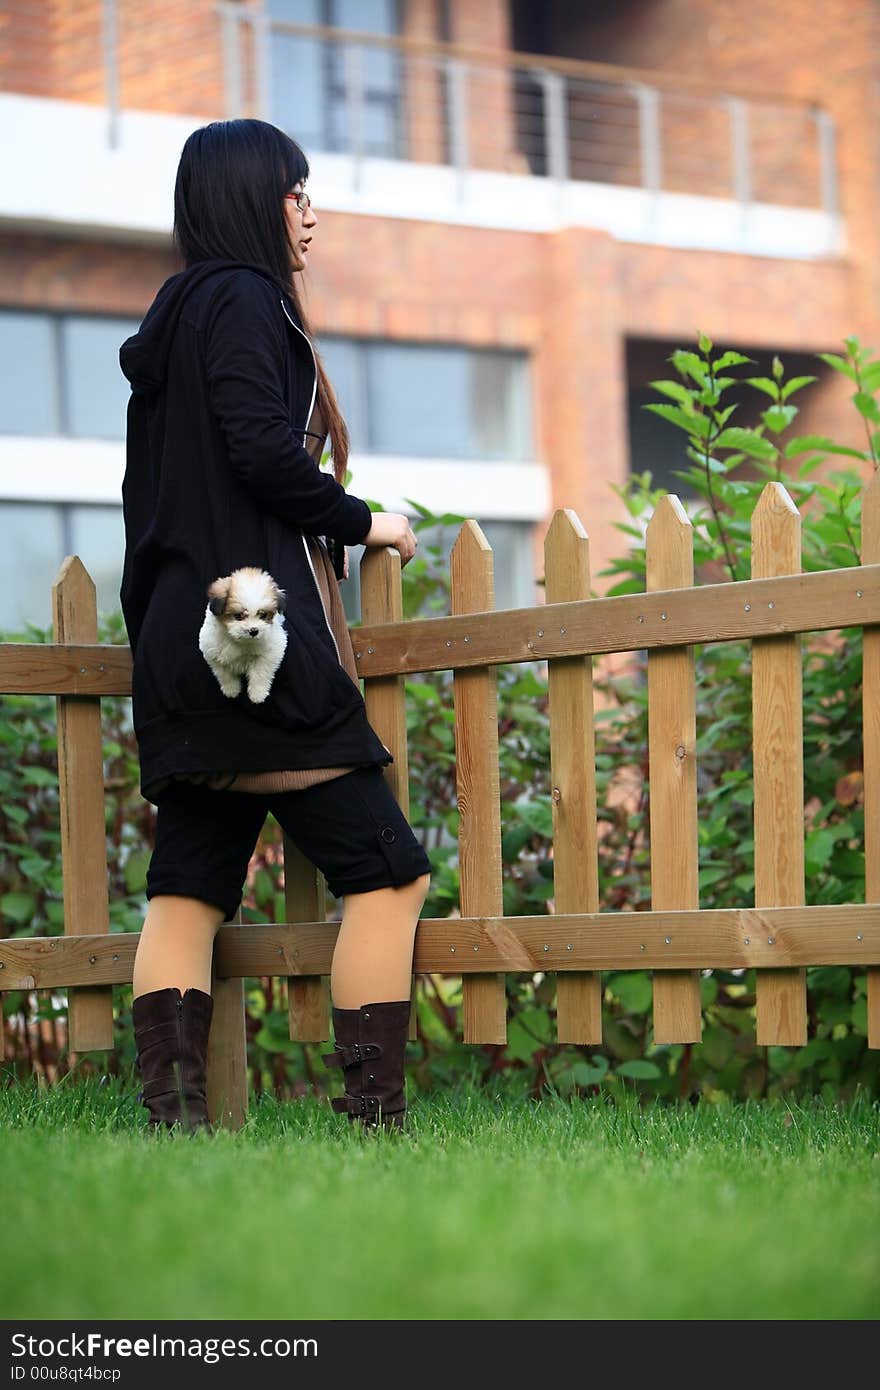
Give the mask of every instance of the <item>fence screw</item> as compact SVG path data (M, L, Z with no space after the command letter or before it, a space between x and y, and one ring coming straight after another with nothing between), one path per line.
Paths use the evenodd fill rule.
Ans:
M744 945L748 946L750 943L750 938L746 937L745 939L744 937Z
M80 666L80 671L81 673L85 673L86 669L83 665L81 668Z
M861 933L857 933L857 938L856 936L857 941L862 941L863 939L863 934Z
M671 944L671 938L667 936L666 938L665 936L665 944Z
M447 639L446 643L447 647L448 647L452 645L452 641L451 639Z
M769 609L774 609L775 607L775 602L771 601L767 603Z
M479 949L478 945L474 944L472 948L474 952L478 952Z
M640 945L640 950L643 951L646 949L645 945L643 944Z
M751 604L747 602L744 606L744 611L748 612L751 611Z
M6 968L4 962L0 962L0 969Z
M357 651L355 654L357 658L361 658L362 653L361 651Z
M533 648L533 644L531 640L527 640L527 646L530 650Z
M561 799L561 791L559 787L554 787L552 790L552 796L554 801L558 803Z
M111 959L115 961L118 960L119 958L118 954L114 954Z
M98 669L103 672L105 668L103 664L101 664Z
M544 952L548 952L550 948L548 944L544 944L543 948Z
M465 635L463 639L464 643L468 643L470 639L468 635Z
M768 940L767 944L772 946L774 943L774 938L770 937Z
M455 954L456 949L455 945L450 946L450 951Z
M91 963L95 963L96 961L96 956L93 955L89 957L89 962Z
M640 624L644 623L645 619L642 615L639 615L637 619L637 620Z
M568 943L566 947L567 950L570 951L574 948L573 947L572 943Z
M538 637L543 637L544 633L543 629L539 629L537 633Z
M676 755L679 759L683 759L686 755L686 750L683 745L679 745L676 750Z
M660 616L661 616L661 620L665 620L667 619L667 615L664 611Z
M372 654L374 652L374 648L372 647L368 647L368 653Z
M856 597L859 598L863 597L863 591L861 590L857 590L856 593Z
M564 635L567 629L564 626L560 628L560 633Z

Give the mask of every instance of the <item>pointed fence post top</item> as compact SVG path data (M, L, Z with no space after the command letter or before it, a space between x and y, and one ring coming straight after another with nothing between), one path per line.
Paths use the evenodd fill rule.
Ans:
M78 555L69 555L63 560L52 588L53 632L56 642L76 642L97 643L97 605L95 584Z
M659 501L646 529L646 583L648 589L663 589L691 586L694 581L693 543L693 527L684 507L676 494L666 494Z
M771 577L802 572L801 543L801 515L790 494L780 482L770 482L763 489L752 516L751 532L752 578Z
M545 601L552 603L590 597L590 548L589 537L576 512L569 507L555 510L544 539Z

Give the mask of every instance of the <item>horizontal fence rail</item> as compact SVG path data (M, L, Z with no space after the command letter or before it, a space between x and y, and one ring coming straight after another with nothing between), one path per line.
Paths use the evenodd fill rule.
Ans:
M371 623L364 621L352 633L359 677L374 677L523 662L568 656L605 654L832 630L880 623L880 563L850 568L702 586L687 590L548 603L537 607L476 612L465 615ZM129 648L105 644L6 644L0 645L0 693L109 696L130 694L132 661Z
M554 179L723 198L745 206L754 202L838 212L834 128L830 114L813 101L783 97L743 85L722 92L688 74L669 74L548 55L512 52L272 19L259 5L221 4L217 8L222 30L227 116L256 115L289 129L309 151L447 165L456 169L510 172Z
M404 621L400 556L390 547L367 549L361 560L362 624L351 632L370 723L395 757L384 773L406 816L409 804L405 674L452 671L461 915L419 921L412 970L461 977L465 1042L506 1043L506 974L556 974L558 1042L585 1045L602 1043L602 971L652 971L654 1043L700 1042L699 970L756 970L757 1043L800 1047L807 1039L806 967L839 964L867 970L869 1048L880 1048L880 472L864 490L861 566L801 574L799 514L783 484L767 483L752 516L752 580L694 586L692 526L678 497L661 497L646 531L646 593L608 598L590 598L589 537L572 509L555 511L544 542L546 602L529 609L494 610L493 552L476 521L464 522L450 556L451 616ZM77 556L66 558L53 589L54 643L0 646L0 689L7 694L55 694L58 707L58 760L64 895L64 936L0 939L0 989L69 989L69 1045L73 1052L112 1047L112 985L130 982L140 934L109 931L101 723L101 696L131 695L130 649L97 643L96 589ZM287 978L290 1039L319 1043L329 1036L328 978L338 926L327 920L325 879L284 835L285 923L241 924L241 911L217 933L212 982L216 1010L209 1048L209 1112L219 1122L236 1127L248 1109L243 981L251 975ZM805 905L802 633L861 627L866 902ZM756 902L725 910L699 907L694 646L733 639L751 642ZM647 650L650 779L651 909L637 912L602 911L599 899L592 656ZM545 916L503 916L496 667L541 658L548 666L555 903Z

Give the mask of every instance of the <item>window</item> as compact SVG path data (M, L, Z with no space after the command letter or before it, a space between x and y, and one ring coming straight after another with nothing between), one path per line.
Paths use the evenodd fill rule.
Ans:
M47 628L52 622L51 588L65 555L77 554L95 582L98 613L118 611L124 549L124 530L121 506L115 505L4 501L0 503L0 629L4 634L23 631L27 620Z
M130 384L120 370L118 353L121 343L138 329L140 321L124 318L2 309L0 313L0 352L5 368L0 380L0 434L113 439L124 439Z
M527 354L519 352L445 345L360 341L330 337L321 340L321 352L351 433L352 449L357 452L457 459L520 462L533 459L532 430Z
M381 157L402 157L400 98L402 84L399 52L371 45L345 45L271 30L268 119L288 131L305 148L348 153L358 142L363 154ZM378 35L396 35L400 29L398 0L269 0L267 10L270 21L318 25ZM361 96L358 129L353 129L349 73L356 72Z

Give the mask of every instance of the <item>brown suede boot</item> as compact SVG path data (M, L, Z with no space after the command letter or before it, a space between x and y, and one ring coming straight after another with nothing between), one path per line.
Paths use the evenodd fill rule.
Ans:
M381 1125L386 1129L403 1129L407 1107L405 1095L405 1052L410 1016L410 999L400 1001L371 1003L352 1010L332 1009L336 1051L321 1055L326 1067L340 1066L343 1070L346 1095L330 1100L335 1112L347 1111L350 1121L360 1120L365 1130Z
M208 1040L213 1009L213 997L191 986L182 997L178 987L168 987L139 996L133 1000L132 1010L138 1067L145 1084L137 1099L148 1109L150 1127L181 1125L186 1132L212 1128L208 1119L206 1095L206 1064Z

